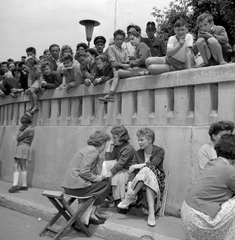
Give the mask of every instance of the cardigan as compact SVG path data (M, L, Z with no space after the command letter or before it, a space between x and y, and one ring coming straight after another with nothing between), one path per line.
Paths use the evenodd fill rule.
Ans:
M66 172L63 180L62 185L63 188L74 189L78 189L85 188L92 185L92 182L98 182L100 179L101 175L102 164L103 160L99 158L99 151L93 146L89 145L79 150L70 161L69 166Z
M106 152L105 155L105 160L112 160L117 159L117 163L114 166L110 171L113 174L111 175L115 175L115 174L125 168L127 171L132 164L132 160L135 153L135 150L132 145L129 144L129 142L125 142L118 146L116 146L114 147L112 152Z
M163 162L165 153L164 149L155 145L153 145L153 148L151 156L148 162L146 162L147 167L148 166L152 166L158 169L162 172L164 172L163 167ZM140 164L145 162L144 150L140 149L139 149L134 156L132 164ZM128 182L133 180L135 176L138 173L138 169L137 169L129 174Z

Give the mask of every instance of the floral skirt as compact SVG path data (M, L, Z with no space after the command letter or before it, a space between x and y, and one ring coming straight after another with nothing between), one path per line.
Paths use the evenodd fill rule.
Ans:
M140 169L140 170L135 177L132 182L131 188L134 189L139 181L143 182L145 186L151 189L155 192L155 211L156 213L161 206L162 197L165 186L164 178L165 180L165 173L160 171L154 167L152 166L144 166L144 167ZM142 191L139 191L137 200L136 205L141 207L143 212L147 214L148 214L148 207L147 198L145 193L142 189Z
M186 234L187 239L192 240L235 240L235 197L230 199L221 205L221 209L218 213L215 218L213 218L192 208L184 201L181 210L181 216Z

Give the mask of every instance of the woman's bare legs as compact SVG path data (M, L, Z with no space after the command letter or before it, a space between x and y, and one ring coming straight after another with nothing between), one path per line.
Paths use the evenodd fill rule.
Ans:
M151 189L148 187L146 187L146 194L148 205L149 210L148 219L148 224L151 225L155 225L155 212L154 208L155 204L155 192Z

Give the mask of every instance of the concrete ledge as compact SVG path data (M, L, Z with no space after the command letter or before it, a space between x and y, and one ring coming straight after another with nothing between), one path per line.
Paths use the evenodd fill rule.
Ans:
M118 224L114 222L107 220L106 223L97 227L92 225L89 228L93 234L95 236L99 237L103 239L111 240L137 240L143 235L148 235L152 237L159 240L182 240L186 238L177 238L157 233L155 228L149 228L153 231L147 231L143 229L138 228L127 225ZM0 206L8 208L37 218L41 218L42 220L49 221L57 212L55 209L41 204L36 203L17 197L10 195L5 194L0 192ZM63 225L65 220L62 217L57 224Z

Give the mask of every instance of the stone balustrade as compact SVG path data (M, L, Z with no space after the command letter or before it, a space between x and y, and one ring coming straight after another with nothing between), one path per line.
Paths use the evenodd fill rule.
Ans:
M30 185L48 189L58 189L69 161L78 149L86 144L86 140L93 131L100 130L110 132L112 125L123 124L129 131L131 138L131 142L137 150L138 144L135 134L140 127L150 127L156 132L156 144L164 148L166 153L164 164L164 168L170 171L170 181L167 202L167 212L174 215L179 215L181 205L186 193L198 174L198 151L201 145L209 140L208 127L212 122L223 119L234 120L235 86L235 63L226 65L199 69L193 69L150 76L138 77L121 80L115 95L115 102L106 104L100 103L98 98L109 91L109 83L99 86L81 86L66 93L64 89L45 91L39 100L39 111L34 115L35 137L32 146L32 162L28 165L29 171L28 177ZM15 100L9 96L0 100L0 174L6 181L12 181L13 160L16 143L15 135L18 130L20 118L30 106L28 96L22 93Z

